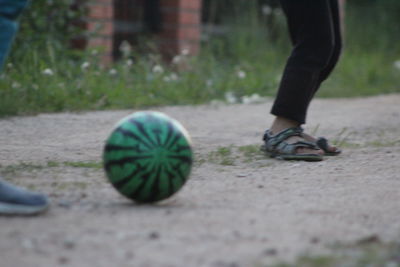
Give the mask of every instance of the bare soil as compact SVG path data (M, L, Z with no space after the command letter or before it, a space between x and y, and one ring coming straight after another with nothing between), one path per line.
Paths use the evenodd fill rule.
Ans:
M45 114L29 117L16 117L0 120L0 161L3 178L21 186L47 193L53 202L50 209L45 215L34 217L0 217L0 267L50 266L221 267L266 266L282 260L289 261L304 253L329 253L329 246L337 242L350 243L374 236L385 242L397 241L400 236L399 216L400 212L400 94L356 99L316 99L312 105L306 130L340 142L344 152L339 157L330 157L319 163L281 161L268 158L253 150L261 144L261 135L273 119L268 113L273 100L258 104L212 105L157 108L178 120L187 128L192 137L196 158L191 178L181 191L165 202L153 205L137 205L119 195L108 183L101 168L101 156L104 142L116 122L134 110L77 113Z

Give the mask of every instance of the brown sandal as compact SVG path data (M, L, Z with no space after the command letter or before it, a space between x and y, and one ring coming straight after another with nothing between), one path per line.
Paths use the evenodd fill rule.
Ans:
M294 128L289 128L278 133L273 135L267 130L263 136L264 144L261 149L266 152L270 157L279 159L288 160L318 161L323 160L323 156L317 153L309 153L305 154L301 153L297 153L297 148L306 148L316 150L320 150L320 149L315 142L304 141L300 141L293 143L287 143L286 140L293 136L305 137L302 136L303 130L301 127L292 127Z

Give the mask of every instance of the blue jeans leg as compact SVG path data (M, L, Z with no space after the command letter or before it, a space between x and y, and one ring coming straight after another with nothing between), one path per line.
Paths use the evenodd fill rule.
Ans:
M18 28L18 24L17 20L19 16L29 1L25 0L0 0L0 69L2 68L10 50L12 43Z

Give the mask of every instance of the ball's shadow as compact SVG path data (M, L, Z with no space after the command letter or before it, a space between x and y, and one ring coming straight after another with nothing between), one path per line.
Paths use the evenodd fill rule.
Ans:
M111 203L106 207L113 210L117 209L127 211L149 210L163 210L167 211L173 209L179 209L185 206L182 201L179 201L179 199L169 199L160 202L148 203L138 203L133 201L127 200L123 200L116 202Z

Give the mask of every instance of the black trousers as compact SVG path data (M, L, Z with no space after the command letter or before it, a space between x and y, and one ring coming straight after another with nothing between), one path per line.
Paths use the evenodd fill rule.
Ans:
M301 124L305 124L307 112L310 102L322 83L330 74L334 68L339 58L342 47L342 43L340 19L338 0L281 0L281 5L286 17L290 35L293 45L293 49L290 56L287 61L282 78L274 104L271 111L271 114L296 121Z

